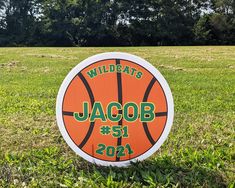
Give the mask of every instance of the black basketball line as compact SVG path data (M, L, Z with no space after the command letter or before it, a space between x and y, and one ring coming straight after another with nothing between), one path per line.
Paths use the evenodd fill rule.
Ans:
M159 113L155 113L155 117L160 117L169 115L168 114L168 112L157 112Z
M156 81L156 79L154 76L153 78L150 82L146 90L144 95L143 102L147 102L148 97L153 86ZM144 130L148 139L153 146L155 143L155 142L151 135L149 131L148 126L146 122L143 122L143 124Z
M92 106L92 108L95 102L94 96L90 86L86 79L85 78L82 74L81 72L79 73L78 74L79 78L80 78L87 90L91 101Z
M81 148L84 146L90 137L92 133L94 128L95 122L91 122L90 125L89 129L85 137L78 147Z
M156 81L156 79L154 76L153 78L150 82L146 90L144 95L143 102L147 102L148 97L153 86Z
M74 112L63 111L62 114L68 116L73 116Z
M122 106L123 101L122 90L122 77L121 73L117 72L117 76L118 92L118 101ZM117 146L120 146L122 142L122 136L118 138L117 141ZM116 155L116 161L120 161L120 157L117 156L118 152L117 150ZM122 126L123 120L122 118L118 123L118 125ZM116 65L120 65L120 61L118 58L116 61ZM123 112L121 111L117 112L120 114Z
M78 75L79 79L80 78L87 90L90 98L92 107L93 107L94 103L95 103L95 99L92 91L90 86L85 78L82 74L81 71ZM78 147L81 148L84 146L90 137L92 133L94 128L95 122L91 122L90 125L89 129L85 137Z
M157 112L159 113L155 113L155 117L158 117L167 116L168 113L166 112ZM74 112L63 111L62 114L66 116L74 116ZM133 114L129 114L128 113L129 117L133 117L135 115ZM84 114L83 113L79 113L79 116L83 116ZM112 116L116 117L118 115L116 114L112 114ZM140 115L138 115L138 118L140 118ZM89 118L90 116L92 114L89 114ZM107 114L104 115L107 117Z

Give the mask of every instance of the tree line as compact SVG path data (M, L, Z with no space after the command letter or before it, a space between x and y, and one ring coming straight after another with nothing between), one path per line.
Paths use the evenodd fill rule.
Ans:
M0 0L0 46L125 46L156 45L230 45L235 44L235 0L134 0L130 1L124 0Z

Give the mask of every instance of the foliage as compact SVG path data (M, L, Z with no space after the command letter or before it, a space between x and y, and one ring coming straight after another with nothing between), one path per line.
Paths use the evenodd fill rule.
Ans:
M215 12L202 16L197 23L194 28L194 32L196 37L196 41L199 43L204 44L234 44L235 42L235 5L234 1L230 0L221 0L215 1L216 0L212 1L212 7L215 11Z
M192 1L184 0L147 0L143 1L137 0L132 1L116 0L24 0L20 1L16 0L0 0L0 46L17 46L21 45L30 46L101 46L156 45L181 45L204 44L235 44L235 4L233 0L196 0Z

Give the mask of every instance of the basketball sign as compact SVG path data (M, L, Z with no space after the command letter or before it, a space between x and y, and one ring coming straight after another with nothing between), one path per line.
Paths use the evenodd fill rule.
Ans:
M57 99L57 105L56 109L58 126L63 137L69 146L79 155L85 159L93 163L106 166L127 166L132 162L141 161L152 155L163 143L166 139L170 131L173 121L174 108L171 91L165 79L157 69L145 60L136 56L124 53L104 53L88 58L77 65L67 76L63 82L59 91Z

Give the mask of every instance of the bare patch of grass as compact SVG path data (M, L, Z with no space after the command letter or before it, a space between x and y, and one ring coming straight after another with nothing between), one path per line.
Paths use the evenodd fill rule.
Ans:
M48 147L55 145L61 144L61 140L59 132L56 123L55 117L46 116L30 117L24 117L19 115L1 121L0 125L0 130L2 134L1 138L0 147L2 151L17 152L29 151L33 148L38 148L36 149Z
M158 67L163 68L175 71L184 71L185 69L181 67L169 66L165 65L161 65Z
M0 68L13 68L19 66L20 62L21 61L11 61L7 63L4 63L0 64Z

